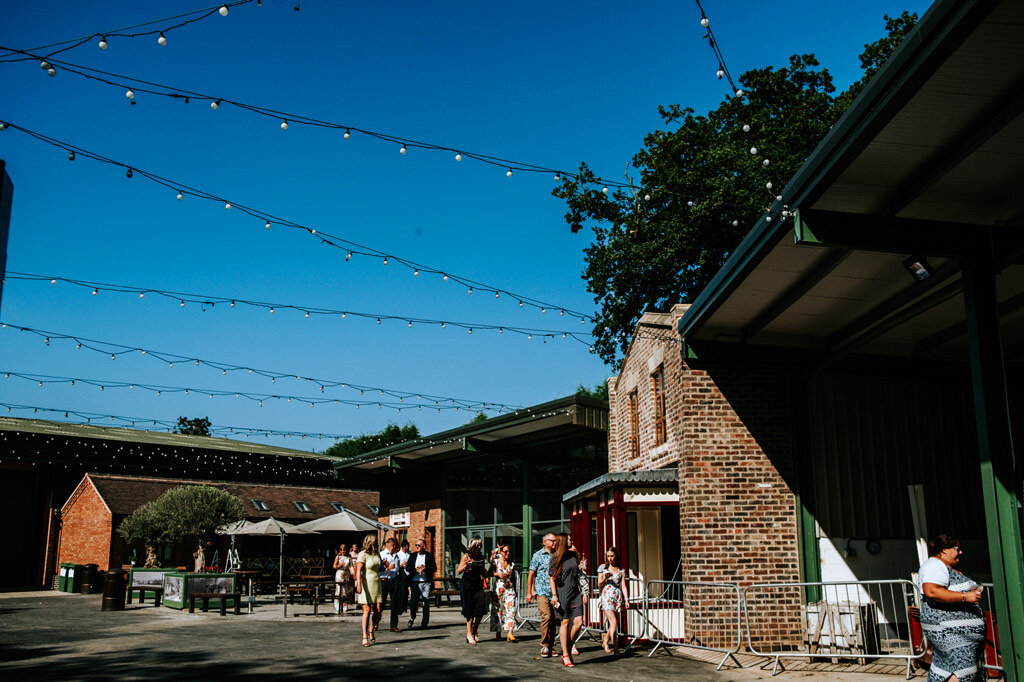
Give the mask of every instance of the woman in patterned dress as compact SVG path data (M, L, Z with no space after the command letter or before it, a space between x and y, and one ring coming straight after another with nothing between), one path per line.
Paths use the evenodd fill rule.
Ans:
M355 589L358 596L357 600L362 606L362 646L369 646L375 642L374 634L379 625L383 603L383 589L380 574L381 562L377 547L377 537L375 533L370 533L365 536L361 551L356 559L355 570L357 576Z
M920 616L923 631L933 649L933 656L927 682L942 682L946 680L973 682L980 679L978 663L985 637L985 624L979 602L982 590L978 584L955 569L962 553L958 540L943 533L929 542L930 558L919 568L919 583L923 595Z
M511 547L507 544L503 544L496 548L492 556L492 570L493 582L490 626L497 639L501 637L501 631L506 630L506 642L517 642L514 634L517 597L514 564L511 560Z
M603 616L603 620L607 625L606 631L602 635L602 647L605 652L619 654L617 636L619 612L628 609L628 589L626 585L625 575L619 564L619 556L616 548L612 547L606 551L606 562L598 567L599 608Z
M352 570L352 562L344 544L339 549L334 562L336 588L335 592L334 607L337 614L346 615L348 604L352 603L355 591Z

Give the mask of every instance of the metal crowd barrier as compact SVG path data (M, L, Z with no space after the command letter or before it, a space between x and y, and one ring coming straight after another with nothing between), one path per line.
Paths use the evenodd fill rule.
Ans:
M625 593L628 597L629 608L620 610L617 619L617 637L626 643L623 650L628 650L634 642L645 637L647 623L646 594L643 583L639 578L626 578ZM587 576L589 592L584 601L584 610L583 625L577 640L588 634L605 631L604 616L599 606L600 590L598 586L599 576Z
M731 658L736 665L741 667L735 656L742 644L741 609L741 592L736 584L652 580L647 582L645 606L646 639L656 645L648 655L652 656L663 644L721 653L723 657L717 666L718 671Z
M925 652L915 652L911 640L908 611L914 604L915 585L908 580L873 580L867 581L793 583L765 583L748 586L741 593L748 649L754 654L775 659L772 675L777 673L782 658L875 660L882 659L906 659L906 677L910 679L912 661L921 658Z
M986 641L981 663L984 669L998 671L1005 675L999 648L998 624L995 618L995 607L992 583L981 583L983 588L981 605L985 613L986 625Z
M519 575L517 595L516 622L516 631L528 624L535 628L538 627L541 620L541 615L536 600L530 602L526 601L528 581L528 571L520 571Z

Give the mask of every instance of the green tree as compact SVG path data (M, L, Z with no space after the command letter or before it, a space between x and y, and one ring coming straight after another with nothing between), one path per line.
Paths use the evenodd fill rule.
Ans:
M467 424L472 424L488 420L490 418L489 415L482 411L478 411L472 419L467 422Z
M238 522L245 516L242 500L230 493L214 486L198 485L170 488L155 501L159 513L166 521L170 536L179 542L188 537L193 537L198 545L194 554L196 571L201 571L205 569L206 548L212 543L217 529L225 525Z
M864 77L837 97L831 74L810 54L792 56L784 68L770 66L745 72L738 78L745 96L728 98L704 116L677 105L658 108L666 127L646 135L643 148L634 156L626 178L636 186L604 195L586 163L580 164L580 179L565 178L552 192L567 203L565 218L574 233L588 227L593 230L594 241L585 251L584 278L599 307L594 330L594 352L614 367L627 346L631 329L646 310L664 310L676 302L692 301L715 274L755 221L767 210L778 193L876 71L892 53L917 21L917 15L904 12L899 18L886 17L887 36L866 46L861 58Z
M154 501L145 504L138 508L130 515L123 519L117 530L118 534L130 545L140 541L145 548L146 556L144 567L150 568L159 566L156 546L162 543L175 541L168 520Z
M589 387L581 383L577 388L575 394L577 396L583 396L606 401L608 400L608 388L607 383L600 383L596 384L592 387Z
M211 421L207 417L189 419L183 416L178 418L177 426L174 429L174 433L185 435L210 436Z
M384 429L377 433L363 434L358 437L336 443L325 450L324 454L331 457L344 458L351 458L378 449L419 437L419 429L411 423L401 427L394 423L388 423Z

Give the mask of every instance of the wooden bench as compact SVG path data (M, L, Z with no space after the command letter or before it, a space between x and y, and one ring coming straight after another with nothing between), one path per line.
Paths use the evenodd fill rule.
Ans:
M188 595L189 605L189 613L194 613L196 599L202 599L201 611L208 612L209 600L212 598L220 599L220 616L226 616L226 603L229 598L234 600L234 614L239 616L240 610L241 592L234 592L232 593L192 593Z
M292 595L299 595L308 599L313 604L313 616L318 615L318 608L322 600L322 594L321 590L322 584L309 584L285 585L285 613L287 613L287 606ZM333 599L332 595L329 599Z
M458 578L440 577L434 579L435 586L432 587L432 595L435 602L435 606L440 607L442 597L446 598L447 606L451 606L451 596L461 596ZM451 589L445 586L452 585Z
M154 605L158 607L161 602L161 597L163 593L163 586L128 586L126 592L126 603L131 605L133 592L139 592L138 604L144 604L145 596L146 592L154 592Z

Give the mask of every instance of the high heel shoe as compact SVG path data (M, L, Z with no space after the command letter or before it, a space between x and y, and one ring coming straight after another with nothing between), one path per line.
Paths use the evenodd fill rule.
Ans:
M506 637L506 641L509 642L515 642L519 641L517 639L514 635L512 630L509 630Z
M477 643L472 636L468 635L466 637L467 644L472 645L476 645Z
M575 665L571 657L572 656L563 655L561 656L563 667L575 667Z

